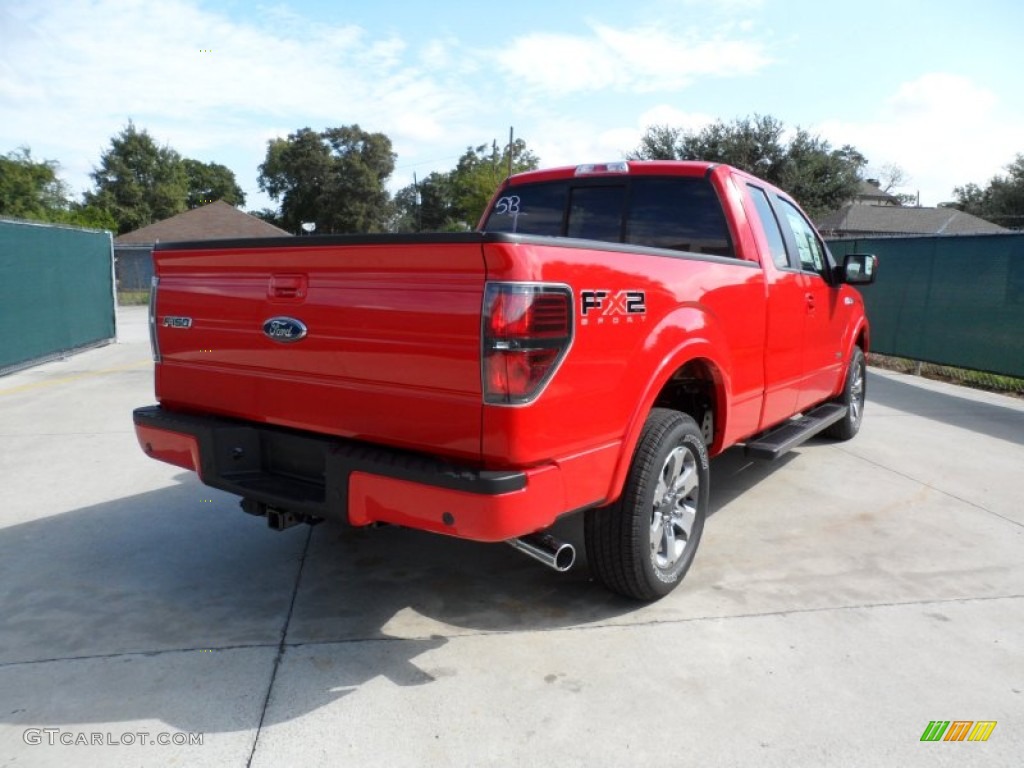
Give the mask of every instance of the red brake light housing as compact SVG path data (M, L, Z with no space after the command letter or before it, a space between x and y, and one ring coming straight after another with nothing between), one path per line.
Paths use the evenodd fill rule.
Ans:
M484 295L482 337L482 377L484 402L492 404L519 405L529 403L537 397L554 374L569 349L573 334L572 292L569 286L560 284L508 282L487 282Z

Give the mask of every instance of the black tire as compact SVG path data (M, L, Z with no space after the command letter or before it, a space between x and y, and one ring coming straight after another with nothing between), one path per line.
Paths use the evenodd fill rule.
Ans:
M855 346L852 353L842 396L833 401L847 408L847 413L842 419L824 430L823 435L838 440L848 440L854 437L859 431L863 418L866 393L866 361L862 350Z
M622 495L618 501L608 506L586 511L584 525L587 556L593 575L612 591L637 600L651 601L665 596L678 585L691 565L702 534L709 498L709 474L708 453L699 427L690 416L674 410L655 408L648 417L633 459Z

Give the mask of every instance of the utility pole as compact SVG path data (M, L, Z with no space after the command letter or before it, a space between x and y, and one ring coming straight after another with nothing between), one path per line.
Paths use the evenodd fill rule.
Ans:
M415 201L416 209L416 232L422 232L422 205L421 194L418 185L418 180L415 170L413 174L414 178Z
M514 135L514 127L510 126L509 136L508 165L508 176L510 177L513 172Z

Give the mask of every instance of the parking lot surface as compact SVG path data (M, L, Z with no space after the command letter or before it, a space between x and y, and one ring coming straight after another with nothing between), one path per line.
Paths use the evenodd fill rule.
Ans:
M1024 745L1024 401L871 369L864 428L849 444L815 440L773 464L750 462L736 449L712 461L712 511L694 567L680 589L646 607L615 597L589 580L585 561L561 576L501 545L482 545L393 528L354 531L330 524L274 532L240 510L235 497L203 487L191 473L146 459L133 438L131 408L154 402L144 307L119 312L121 342L0 378L0 765L5 766L634 766L1021 766ZM926 727L934 721L996 721L988 741L921 742ZM581 543L578 519L561 523L563 536Z

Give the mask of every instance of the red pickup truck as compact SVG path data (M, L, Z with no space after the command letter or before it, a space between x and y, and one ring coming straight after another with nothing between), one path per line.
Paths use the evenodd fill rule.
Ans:
M279 528L331 518L353 526L387 523L481 541L509 543L560 571L572 566L574 549L546 531L561 516L583 511L588 564L596 577L614 591L645 601L665 595L680 582L694 558L709 503L709 457L741 442L752 455L772 458L821 431L843 440L856 434L863 414L868 326L856 284L875 279L876 257L854 253L838 265L800 208L782 190L732 167L711 163L629 161L523 173L505 180L474 232L451 234L335 236L157 244L150 312L157 404L133 412L137 438L147 455L196 472L204 483L242 496L242 508Z

